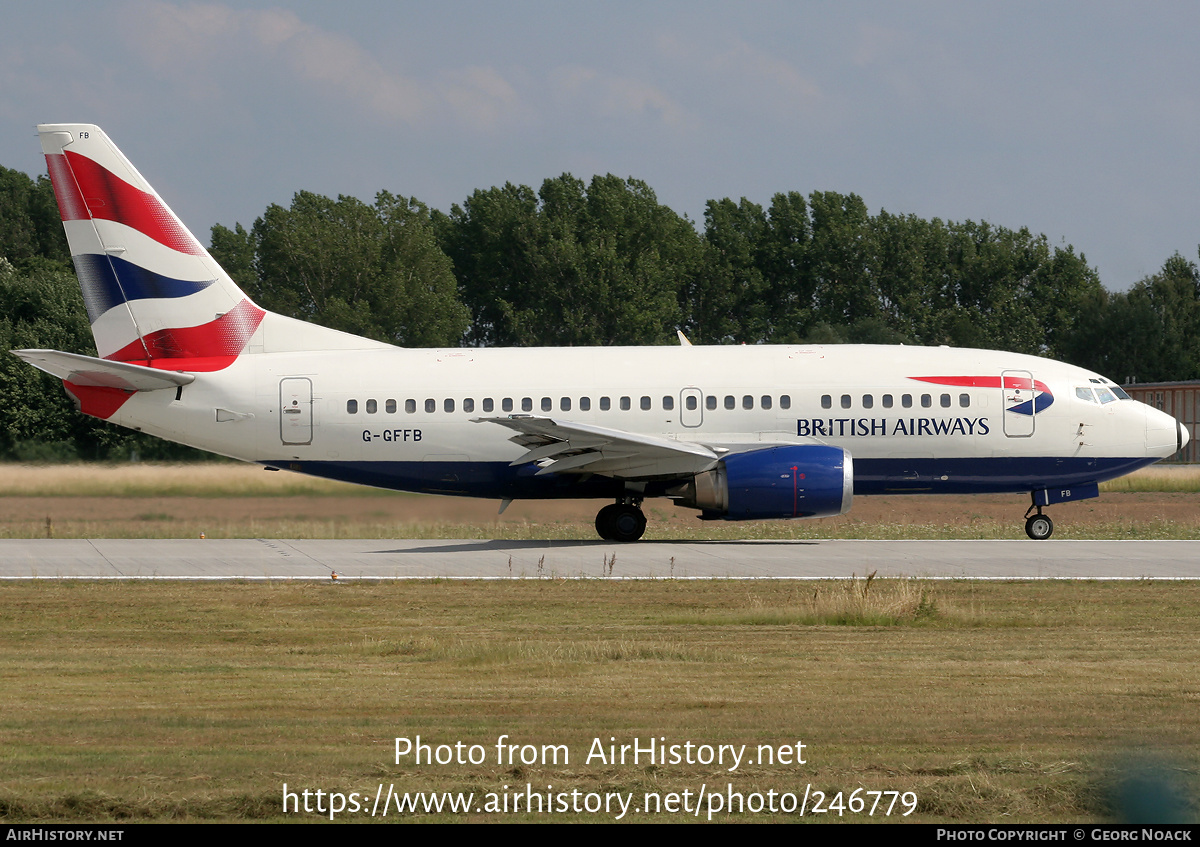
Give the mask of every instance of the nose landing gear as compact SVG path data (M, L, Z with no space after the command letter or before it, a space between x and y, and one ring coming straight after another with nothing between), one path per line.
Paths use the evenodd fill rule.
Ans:
M1026 513L1025 531L1030 539L1037 540L1045 540L1052 536L1054 526L1050 517L1042 513L1042 506L1034 504L1030 506ZM1035 509L1036 513L1031 515Z
M596 518L595 525L599 536L606 540L622 542L634 542L641 538L646 528L647 520L640 508L641 499L627 498L614 504L607 505L600 510Z

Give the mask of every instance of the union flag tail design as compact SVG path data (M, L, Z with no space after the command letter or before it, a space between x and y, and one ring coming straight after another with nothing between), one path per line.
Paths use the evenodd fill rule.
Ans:
M266 314L244 294L158 196L156 192L97 126L78 124L50 124L37 127L100 357L167 370L217 371L230 365L247 347Z

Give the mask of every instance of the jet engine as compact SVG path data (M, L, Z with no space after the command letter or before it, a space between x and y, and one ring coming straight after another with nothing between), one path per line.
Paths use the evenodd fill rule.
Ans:
M841 448L822 445L797 445L773 447L733 454L723 458L715 468L695 476L691 480L669 492L678 505L702 510L702 519L736 520L827 517L843 514L851 508L853 493L853 463L851 455Z

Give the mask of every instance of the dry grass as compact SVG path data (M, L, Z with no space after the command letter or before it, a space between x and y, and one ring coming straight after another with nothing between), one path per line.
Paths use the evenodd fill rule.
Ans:
M184 466L151 465L34 467L10 465L0 469L0 537L117 538L242 538L406 538L593 539L596 503L585 501L517 501L501 517L497 502L388 492L233 463ZM692 511L673 507L663 500L647 501L648 539L700 540L845 538L852 539L1024 538L1022 516L1029 499L1021 495L963 496L858 497L850 514L816 521L700 522ZM1188 488L1200 479L1200 468L1163 466L1131 476L1129 486L1175 489L1151 493L1127 491L1053 507L1057 538L1164 539L1200 539L1200 509Z
M796 589L785 604L769 603L756 594L752 594L745 608L712 610L690 617L672 618L671 623L684 624L734 626L789 625L882 626L937 622L939 615L933 584L917 579L886 579L877 581L873 573L865 577L841 581L818 582Z
M1128 750L1162 750L1164 779L1185 795L1194 820L1200 728L1200 583L901 583L861 579L825 588L831 598L817 622L804 622L813 588L793 583L542 581L301 584L20 582L4 584L0 615L0 730L6 761L0 780L0 814L7 820L278 820L283 786L372 793L380 782L400 790L499 790L501 786L612 791L681 791L732 783L737 791L910 790L920 798L915 820L958 822L1108 821L1118 812L1110 789L1132 765ZM735 774L715 765L636 766L584 761L595 738L623 743L655 737L671 743L806 744L805 766L744 764ZM502 734L516 744L567 744L570 764L519 766L394 764L394 738L419 736L428 743L493 745ZM887 626L856 624L842 617L864 601L913 605L927 611L900 615ZM532 816L534 820L612 819L602 815ZM497 814L470 818L501 821L531 817Z
M150 497L159 496L236 497L301 496L370 496L384 493L377 489L311 477L289 472L265 472L261 466L232 461L179 465L147 463L131 464L82 463L69 465L37 465L5 464L0 467L0 496L50 497L67 496ZM1100 490L1108 492L1200 492L1200 466L1159 464L1103 484Z
M1178 492L1195 493L1200 492L1200 465L1178 465L1156 464L1126 476L1101 484L1101 492Z
M68 465L39 465L5 464L0 471L0 496L47 497L74 496L136 497L179 496L214 497L254 497L311 495L364 496L381 493L378 489L321 479L288 472L267 472L261 466L231 461L176 465L151 463L125 464L84 463Z

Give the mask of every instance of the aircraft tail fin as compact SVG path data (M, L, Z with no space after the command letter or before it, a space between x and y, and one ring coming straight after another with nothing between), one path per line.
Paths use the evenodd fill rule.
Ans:
M37 127L100 357L165 369L212 371L227 367L247 346L266 314L239 289L98 126L79 124L50 124Z

